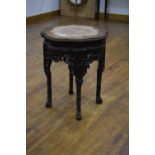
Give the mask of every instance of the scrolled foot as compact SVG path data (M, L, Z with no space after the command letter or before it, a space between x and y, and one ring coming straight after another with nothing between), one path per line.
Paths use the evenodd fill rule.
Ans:
M103 102L102 98L100 97L99 96L96 100L96 104L102 104Z
M45 108L51 108L52 106L51 102L49 102L47 101L45 106L47 107Z
M77 113L76 116L76 118L78 121L82 120L82 117L80 113Z

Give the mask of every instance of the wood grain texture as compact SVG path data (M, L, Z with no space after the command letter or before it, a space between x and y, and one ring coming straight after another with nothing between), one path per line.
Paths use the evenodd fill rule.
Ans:
M129 144L128 140L129 136L129 132L128 130L129 126L128 91L128 23L98 21L66 17L52 17L52 19L31 25L27 25L27 155L129 155ZM105 27L109 32L109 37L107 41L106 58L106 67L102 79L102 90L101 94L104 101L102 105L95 105L96 77L97 62L94 62L90 67L87 74L84 79L82 90L82 105L83 119L81 122L77 122L74 118L74 114L76 106L75 103L75 95L68 95L69 78L67 66L63 63L52 63L53 89L53 109L46 109L44 105L46 98L46 78L43 71L42 38L40 37L40 33L44 28L59 24L76 24L74 23L87 24L93 26L97 25L101 27Z

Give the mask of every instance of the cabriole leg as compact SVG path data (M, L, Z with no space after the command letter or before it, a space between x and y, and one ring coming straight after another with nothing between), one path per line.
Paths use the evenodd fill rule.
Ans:
M48 108L52 107L52 91L51 84L52 86L51 76L50 65L52 64L48 63L48 66L46 63L45 72L47 80L47 98L46 107Z
M77 120L81 120L82 119L81 114L81 88L83 81L83 79L78 77L76 77L76 83L77 95L76 104L77 108L76 111L77 109L76 114L76 118Z
M97 76L97 84L96 88L97 86L96 93L96 102L97 104L101 104L103 101L100 94L101 92L101 88L102 74L104 70L104 68L105 58L104 60L105 55L102 55L99 59L98 63Z
M69 94L72 95L73 93L73 74L69 68Z
M47 55L46 51L47 53L46 44L44 44L44 70L47 80L47 99L46 106L47 108L51 108L52 106L52 88L51 84L52 86L51 75L51 70L50 72L51 63L52 63L50 59L49 55Z

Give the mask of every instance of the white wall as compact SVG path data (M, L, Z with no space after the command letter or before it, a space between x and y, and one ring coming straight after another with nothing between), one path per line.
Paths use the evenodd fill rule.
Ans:
M27 17L32 16L43 13L52 11L57 10L59 10L59 0L26 0L26 15ZM128 15L129 13L129 0L108 0L108 8L107 10L109 13L122 14ZM100 0L101 4L100 2L100 12L104 12L104 4L105 0Z
M27 17L36 15L41 14L47 12L53 11L55 10L59 10L59 0L26 0L26 15Z
M129 15L129 0L108 0L108 5L107 12L109 13L120 14ZM104 12L104 6L105 0L100 0L100 12Z

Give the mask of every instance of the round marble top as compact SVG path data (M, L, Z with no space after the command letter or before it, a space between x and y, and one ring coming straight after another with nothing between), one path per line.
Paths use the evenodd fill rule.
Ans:
M89 37L94 36L98 34L98 30L90 26L78 25L68 25L66 26L60 26L54 27L51 31L55 36L63 38L72 39L78 39L82 37Z
M79 25L59 25L61 26L57 26L49 28L48 28L41 32L42 37L47 39L47 38L52 40L61 41L83 41L92 40L105 39L107 35L107 33L103 28L95 26Z

